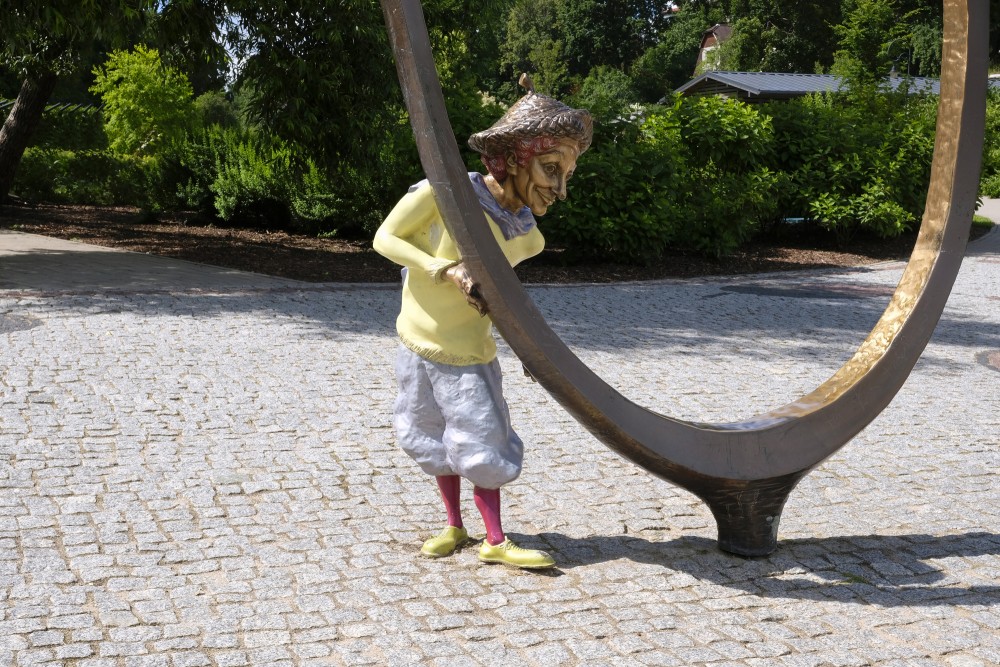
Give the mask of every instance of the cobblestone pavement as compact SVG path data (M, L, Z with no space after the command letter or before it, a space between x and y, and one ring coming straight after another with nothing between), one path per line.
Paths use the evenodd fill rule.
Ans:
M444 523L435 487L395 445L390 425L396 288L303 284L10 234L0 234L0 562L0 665L60 664L81 667L169 667L265 665L848 665L969 667L1000 664L1000 398L1000 231L995 230L972 248L934 338L896 399L874 423L798 485L782 518L779 549L770 557L748 561L716 550L713 518L693 496L647 474L600 445L528 379L506 347L500 350L514 421L527 445L525 473L505 490L505 526L524 546L550 549L561 567L541 574L478 564L475 546L442 560L421 559L418 545ZM890 263L864 269L611 286L537 287L529 291L551 323L585 362L636 402L683 419L725 421L751 416L811 391L848 358L884 309L903 264ZM468 526L480 535L483 529L467 492Z

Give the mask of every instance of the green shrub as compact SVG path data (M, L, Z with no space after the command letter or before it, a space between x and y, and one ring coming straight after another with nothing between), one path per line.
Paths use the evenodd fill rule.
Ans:
M784 176L785 187L778 187L775 192L777 209L780 217L808 217L810 203L817 192L823 192L828 182L827 169L833 156L854 152L854 137L846 126L842 116L822 95L765 104L759 107L760 111L770 117L774 133L771 155L772 168Z
M993 198L1000 197L1000 93L991 87L987 100L985 133L983 157L981 172L980 195Z
M868 185L869 192L877 188L877 180L885 183L884 195L887 200L900 206L906 214L905 224L898 231L903 231L914 227L922 217L930 182L937 114L937 98L926 95L916 95L906 100L904 107L893 113L878 143L878 149L870 154L877 160L873 170L875 177ZM886 236L883 229L873 228L880 236Z
M773 148L773 129L770 118L749 105L716 97L676 98L674 105L685 163L676 185L686 220L677 229L678 244L716 257L733 252L757 231L761 222L776 215L775 199L772 193L781 180L781 176L768 166Z
M783 217L802 217L816 220L843 244L862 232L884 237L895 236L915 226L922 214L930 177L936 115L936 99L927 96L862 92L847 95L806 98L761 106L761 110L772 117L775 130L774 164L784 179L775 190L779 215Z
M291 196L291 208L296 217L306 226L315 229L317 233L330 233L335 231L337 217L345 209L345 202L331 188L331 179L311 160Z
M193 94L191 85L183 73L162 63L158 51L138 44L132 52L116 51L111 54L103 67L94 68L95 81L90 90L100 95L104 104L105 128L112 150L121 154L154 155L162 148L182 139L191 126L194 117Z
M215 207L219 217L225 221L244 224L255 227L285 229L291 223L291 213L289 205L292 174L292 152L287 145L250 134L226 129L222 134L223 146L216 146L215 178L210 188L215 197Z
M844 244L861 232L883 237L895 236L914 226L921 216L929 180L936 112L935 100L929 97L862 93L853 98L818 97L754 106L715 97L674 98L669 106L654 106L634 119L598 128L592 150L580 160L567 202L554 208L544 227L551 244L566 247L566 259L595 258L619 261L656 262L668 248L691 249L712 257L733 252L754 235L768 231L788 216L815 220Z
M649 142L644 141L636 125L629 123L617 128L596 128L594 146L579 163L568 189L568 199L554 207L542 223L545 235L552 245L565 248L565 259L570 262L585 259L650 262L660 257L674 238L676 223L679 217L676 204L671 201L669 183L674 174L672 153L659 154Z
M146 206L153 211L172 210L193 210L215 216L215 197L211 190L211 185L214 181L216 160L212 137L213 132L221 135L217 127L212 130L200 130L189 135L185 141L175 143L161 151L150 163L148 174L149 179Z
M864 184L861 194L839 197L829 193L820 193L810 203L811 217L818 221L822 227L833 232L842 246L848 244L861 229L883 237L897 236L906 229L907 223L911 218L908 212L892 198L881 181L877 180Z
M29 200L38 201L100 205L133 204L144 199L145 193L147 160L114 155L106 151L73 151L60 149L32 147L26 150L19 166L13 189L14 194Z
M49 110L44 113L38 128L30 141L33 146L77 151L82 150L102 150L107 148L108 143L104 132L102 114L94 107L86 109L77 109Z
M768 156L772 148L773 130L770 117L763 114L754 107L737 101L714 96L698 96L694 97L675 97L674 108L681 130L681 137L688 151L690 164L703 165L711 163L724 165L727 170L739 172L746 171Z
M563 246L567 260L586 258L645 263L658 261L669 247L683 247L716 257L733 251L753 233L760 219L775 216L773 190L781 181L781 175L763 164L773 142L769 119L749 106L716 98L675 98L670 106L653 108L640 118L619 121L613 128L598 128L592 149L579 162L568 199L557 207L545 225L546 235L554 245Z
M1000 198L1000 172L992 172L994 173L984 175L980 184L980 195L984 197L995 198Z
M293 229L308 233L324 233L350 237L371 236L382 220L381 205L387 191L397 193L418 177L392 165L403 165L405 158L386 146L380 147L388 154L386 158L375 156L381 165L390 165L376 181L371 174L345 163L332 170L308 159L303 162L295 159L296 151L289 145L251 130L213 125L187 134L185 141L174 143L149 162L149 207L154 210L194 209L231 223L271 229Z
M638 96L634 89L631 78L620 70L612 67L602 65L592 69L581 85L580 90L572 101L572 105L588 109L597 119L612 118L618 116L626 112L630 105L636 104L639 100Z

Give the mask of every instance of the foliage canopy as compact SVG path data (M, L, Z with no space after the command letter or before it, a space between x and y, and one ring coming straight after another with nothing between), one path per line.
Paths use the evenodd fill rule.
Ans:
M788 214L810 218L845 236L862 226L885 234L896 233L917 215L928 150L927 109L887 99L876 85L889 71L936 75L940 66L941 7L914 0L479 0L424 0L423 5L452 125L460 148L471 133L490 125L521 92L514 83L521 71L531 72L539 90L593 110L600 121L593 150L582 160L576 181L591 183L592 196L556 208L554 238L570 245L589 237L602 252L640 258L669 242L719 255ZM47 144L30 149L30 177L43 186L46 176L62 184L60 192L109 201L132 192L146 192L149 207L194 206L227 218L294 220L324 229L370 231L403 189L421 175L378 3L367 0L320 1L180 0L58 0L46 3L11 0L0 7L0 85L24 77L38 114L55 78L86 92L89 86L105 100L110 146L76 150ZM746 108L712 100L676 100L670 92L692 76L702 35L717 22L732 25L734 36L718 50L723 68L796 72L836 71L854 81L853 96L837 101L802 101L771 108ZM87 190L68 183L90 169L104 174L117 169L146 182L110 193L107 179ZM66 74L90 70L107 50L134 47L114 52L92 82ZM1000 45L1000 0L993 0L992 52ZM9 150L7 134L0 134L0 187ZM470 168L479 168L474 155L465 152ZM50 157L66 168L44 166Z
M181 140L192 125L194 116L193 91L191 85L183 73L162 63L159 52L140 45L129 51L114 51L105 65L95 70L95 81L91 90L100 95L104 105L105 127L111 149L121 154L152 155L161 147Z

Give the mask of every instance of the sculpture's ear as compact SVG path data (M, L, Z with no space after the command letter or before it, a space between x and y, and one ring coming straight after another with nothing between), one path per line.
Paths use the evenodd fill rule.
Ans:
M507 154L506 160L507 172L512 175L517 173L519 166L517 162L515 154L511 152Z

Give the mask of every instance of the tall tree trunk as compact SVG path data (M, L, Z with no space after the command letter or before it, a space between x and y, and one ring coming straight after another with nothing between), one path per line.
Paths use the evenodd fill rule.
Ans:
M57 82L57 74L47 72L37 76L28 76L23 82L16 100L0 132L0 203L6 200L13 183L17 168L29 142L42 117L43 112Z

